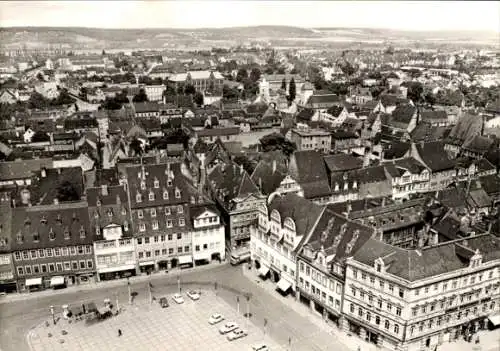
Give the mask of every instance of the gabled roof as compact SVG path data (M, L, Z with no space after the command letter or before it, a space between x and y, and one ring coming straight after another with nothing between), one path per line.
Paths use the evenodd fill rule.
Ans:
M363 165L363 159L347 154L338 154L332 155L324 156L324 160L326 164L328 170L333 173L336 172L342 172L361 168Z
M217 136L234 135L238 135L240 131L239 127L228 127L226 128L217 128L205 129L197 131L196 132L199 137Z
M136 113L159 112L160 108L158 103L154 102L140 102L138 103L134 103L134 108Z
M500 193L500 178L497 174L493 174L491 175L483 176L479 178L482 187L486 192L488 195L492 196L496 195Z
M31 177L33 172L39 170L44 167L47 168L52 168L52 159L45 158L43 159L34 159L17 161L7 162L0 162L0 180L5 180L26 179Z
M433 111L422 111L421 114L421 120L430 122L447 121L448 117L446 111L442 110L435 110Z
M284 219L289 218L295 222L296 231L297 235L301 235L306 236L313 228L324 210L324 208L295 194L290 193L283 195L278 195L273 198L268 206L269 216L273 210L277 210L279 212L283 225Z
M478 135L476 135L464 143L463 147L465 150L477 153L485 154L491 148L494 143L494 140L490 138L484 136Z
M306 108L304 109L298 113L296 117L297 121L304 121L306 122L311 121L311 120L315 113L315 110Z
M287 170L285 166L276 164L276 169L273 169L273 163L262 160L257 164L251 176L252 181L258 186L263 194L268 195L275 191L279 186L281 182L287 174Z
M398 105L392 113L392 120L396 122L407 124L411 121L412 117L415 113L417 109L414 106L410 105Z
M430 142L428 143L420 143L416 144L417 151L425 164L427 166L434 172L436 172L451 169L455 166L455 162L448 157L448 155L444 149L444 142Z
M339 104L343 102L343 98L337 95L333 94L330 94L326 95L311 95L306 103L307 106L311 105L312 106L316 104Z

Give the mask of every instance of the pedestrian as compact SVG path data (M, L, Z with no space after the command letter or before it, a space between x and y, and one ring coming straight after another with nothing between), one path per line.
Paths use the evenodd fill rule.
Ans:
M122 336L122 332L121 329L118 329L118 336L121 337Z

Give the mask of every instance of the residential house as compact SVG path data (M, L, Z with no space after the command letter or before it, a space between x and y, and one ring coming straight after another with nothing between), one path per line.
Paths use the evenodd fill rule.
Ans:
M317 91L311 96L309 98L303 107L313 109L319 112L325 113L330 108L333 106L343 106L344 99L337 95L329 93L325 93Z
M446 111L442 110L433 110L431 111L422 111L420 115L420 120L425 123L427 123L434 127L446 127L450 125L450 122L447 115Z
M12 250L16 272L18 291L48 288L52 286L79 284L88 282L94 278L95 269L93 249L92 245L96 234L90 230L90 226L86 201L63 204L56 204L27 207L18 207L13 209L12 218Z
M186 73L180 73L172 74L169 78L168 76L168 81L177 89L181 86L185 86L190 85L194 86L196 90L200 92L209 91L221 91L222 89L224 77L220 73L216 71L189 71Z
M494 147L495 143L495 139L480 135L475 135L464 143L462 146L462 150L461 154L466 157L470 157L476 159L480 159L486 156L487 152Z
M362 155L364 154L364 148L361 143L361 139L359 137L355 132L342 130L336 130L331 133L332 144L331 148L333 152L338 153L344 153L349 154L356 153Z
M14 292L17 290L16 275L13 263L13 257L11 253L12 237L11 230L12 218L11 197L9 192L1 192L0 195L0 292Z
M408 200L411 194L428 191L430 179L430 172L424 165L412 157L408 157L383 163L384 166L391 179L392 187L392 199L406 199Z
M252 260L263 278L270 276L282 293L287 293L290 289L294 294L297 290L296 284L297 278L297 255L306 239L308 238L325 209L295 194L275 195L267 205L263 202L258 208L258 225L252 227L251 242L250 248Z
M327 209L322 214L311 232L305 240L297 259L298 274L297 283L297 299L301 302L309 305L312 311L321 313L324 320L328 320L338 325L342 325L342 307L344 290L350 288L345 283L345 267L346 259L354 254L374 233L373 229L349 220L346 218Z
M488 318L497 324L494 316L498 314L499 288L498 266L500 262L500 239L488 234L457 240L416 250L401 249L374 239L369 239L352 257L347 259L347 264L343 311L345 318L343 327L344 331L353 331L362 338L390 350L423 350L436 348L443 343L454 340L468 333L487 327Z
M48 158L40 158L40 159L18 160L20 161L0 162L0 186L19 186L30 185L32 180L32 173L37 170L39 170L44 167L47 168L52 168L53 160Z
M133 105L135 117L139 118L150 117L159 117L160 115L160 107L158 103L154 102L140 102L138 103L133 103Z
M163 94L166 89L165 85L145 85L143 88L147 96L149 101L154 102L163 100Z
M265 203L265 198L242 166L239 166L231 161L227 163L219 163L207 174L207 186L211 195L222 215L222 218L226 226L226 247L230 250L247 245L250 239L250 231L258 216L258 209L260 205Z
M200 139L206 143L212 143L219 139L224 142L236 141L236 139L240 132L240 127L218 127L216 128L212 128L195 131L195 138Z
M94 248L97 276L97 280L104 280L131 275L135 275L138 270L135 243L132 233L131 212L129 206L128 197L125 184L121 185L111 185L103 184L98 187L91 187L86 189L86 196L88 204L88 214L90 222L90 230L94 232L96 237L94 244Z
M329 153L331 149L331 135L330 133L320 129L312 129L305 125L299 125L298 127L291 130L290 133L290 140L296 144L298 151L317 150L325 153Z
M447 187L453 180L455 176L455 163L449 157L445 150L443 142L431 142L427 143L420 143L418 144L412 143L410 148L404 157L412 157L427 167L430 172L430 177L429 190L438 190Z
M129 166L125 170L126 178L129 195L132 218L132 232L136 240L137 257L140 271L150 271L185 265L193 265L192 236L192 229L189 217L189 205L197 203L198 199L195 195L196 190L183 171L183 166L179 163L167 163Z
M191 235L192 239L193 256L194 262L202 262L209 263L213 260L217 260L220 262L225 259L226 250L225 249L225 230L220 213L214 204L202 204L200 205L192 205L190 208L190 218L192 222L192 231Z

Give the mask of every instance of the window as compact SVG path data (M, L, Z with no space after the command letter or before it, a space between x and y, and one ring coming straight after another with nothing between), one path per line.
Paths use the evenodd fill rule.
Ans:
M171 211L170 207L165 207L165 215L171 215Z
M399 296L400 298L404 298L404 290L401 288L399 288Z
M23 251L23 258L24 260L28 260L29 258L29 252L27 251Z
M385 320L385 324L384 325L385 329L389 329L390 325L390 322L387 320Z
M360 306L358 309L358 316L361 317L363 316L363 310Z
M184 252L187 253L191 250L190 249L189 246L184 246Z
M176 198L180 198L181 197L181 193L179 189L176 188L175 191L175 196Z
M153 218L156 217L156 213L157 215L156 210L155 208L152 208L150 211L151 218L152 216Z
M366 319L369 323L371 320L371 316L370 312L367 312L366 315Z
M178 240L182 239L182 233L177 233L177 238Z
M40 236L38 232L34 232L36 233L33 233L33 241L35 242L39 242L40 238Z
M168 228L172 228L173 226L173 221L169 219L169 221L168 219L166 223L167 227Z
M366 273L362 272L364 273L361 274L362 280L366 280Z
M154 201L155 199L155 194L152 192L150 192L149 195L149 201Z
M17 271L18 275L24 275L24 268L22 267L17 267Z
M154 188L159 188L159 180L155 178L154 183Z
M374 276L370 276L370 283L373 284L375 283L375 277Z
M173 238L172 234L168 234L168 239L170 242Z
M200 246L198 245L195 246L195 251L198 251L196 252L200 251Z
M85 227L81 226L79 232L80 238L82 239L86 237L86 233L84 228Z
M176 252L181 253L182 253L182 247L178 247L178 251Z
M142 238L137 238L137 241L138 245L142 245Z
M159 225L158 221L153 221L152 225L152 229L154 230L158 230L159 226ZM158 238L156 235L155 237L155 242L159 241L158 240Z
M63 264L61 263L56 263L56 268L58 272L62 272L63 270Z
M78 263L79 262L75 261L70 262L72 263L72 269L74 270L78 270Z
M54 253L56 257L60 256L60 249L59 248L55 248L54 251Z
M93 267L93 261L91 260L87 260L87 269L92 269Z
M415 296L418 296L420 292L420 289L416 289L415 292Z
M168 200L169 197L168 192L169 191L165 190L163 192L163 198L164 200ZM170 214L169 212L168 214Z
M36 259L37 257L37 250L31 250L30 253L31 259Z
M399 332L399 326L400 325L396 324L394 326L394 333L398 334Z
M137 193L136 196L136 201L137 203L141 203L142 201L142 195L139 193Z
M80 255L84 254L84 247L82 246L78 246L78 254Z
M161 235L161 242L164 242L165 240L165 235Z
M396 314L397 316L401 316L401 309L402 308L398 307L396 309Z
M353 277L357 279L357 273L358 273L357 269L353 269L352 271Z
M50 228L49 233L49 240L53 241L54 239L55 241L55 233L54 233L52 228Z
M375 322L378 326L380 323L380 318L381 317L377 316L375 318Z
M169 248L168 251L170 255L174 253L174 249L173 248Z
M183 212L183 207L182 205L178 205L177 208L177 213L182 214Z
M21 256L20 252L16 251L14 255L16 261L17 260L21 260ZM42 251L44 250L42 249L41 249Z
M388 303L387 304L387 309L390 313L392 310L392 304Z
M75 246L71 246L70 249L70 254L72 255L76 255L76 248Z
M149 244L150 242L150 238L149 237L145 237L144 240L145 244Z
M155 256L160 256L160 250L155 250Z
M25 266L25 271L27 275L33 274L32 273L31 266Z
M144 223L140 223L139 228L140 231L143 232L146 230L146 227Z
M85 269L86 267L85 261L79 261L80 267L80 269Z
M49 263L48 266L49 272L55 272L55 265L53 263Z
M143 252L139 252L138 255L139 259L142 259L144 257L144 253Z
M64 270L68 271L71 270L71 263L69 262L64 262Z
M352 304L350 304L350 312L353 313L354 313L354 305ZM314 290L314 287L313 288Z
M149 258L151 257L151 252L150 251L146 251L146 257Z
M139 219L142 219L144 217L143 212L142 210L138 210L137 215Z
M167 249L162 249L162 255L166 255L167 253Z
M47 273L47 265L45 264L41 264L40 267L42 273Z
M179 226L181 226L181 227L185 225L185 219L183 218L179 218Z

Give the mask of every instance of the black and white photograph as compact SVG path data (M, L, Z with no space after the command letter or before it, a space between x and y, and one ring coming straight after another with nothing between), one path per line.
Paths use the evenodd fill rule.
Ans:
M500 1L319 1L230 0L54 1L0 1L0 351L500 351Z

